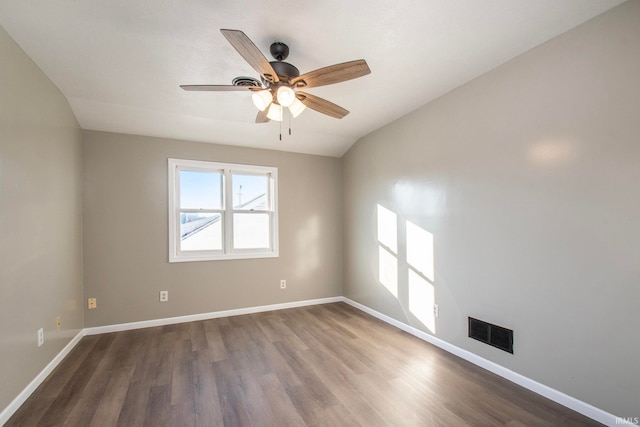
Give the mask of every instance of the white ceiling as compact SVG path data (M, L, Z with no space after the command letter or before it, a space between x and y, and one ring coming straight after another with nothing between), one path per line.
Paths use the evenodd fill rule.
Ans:
M0 0L0 24L66 96L83 129L119 132L335 156L341 156L359 138L522 53L623 2L617 0L275 0ZM220 28L243 30L271 61L268 48L273 41L288 43L291 52L288 60L303 73L332 64L365 58L373 74L331 86L308 89L309 93L328 99L351 111L342 121L308 110L292 122L292 137L283 126L283 141L279 141L279 123L255 124L256 111L248 92L184 92L178 84L229 84L237 76L259 77L219 32Z

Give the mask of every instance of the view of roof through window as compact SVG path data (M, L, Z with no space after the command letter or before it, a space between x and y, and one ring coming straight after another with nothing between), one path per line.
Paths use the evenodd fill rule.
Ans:
M210 210L223 210L222 173L182 170L180 174L180 236L181 240L180 247L182 251L215 250L222 250L223 239L221 218L223 214ZM234 248L269 248L269 214L263 213L269 209L267 196L269 183L269 175L232 174L233 236Z

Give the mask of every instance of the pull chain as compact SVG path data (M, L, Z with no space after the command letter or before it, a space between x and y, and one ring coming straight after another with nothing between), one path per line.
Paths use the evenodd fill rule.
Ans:
M292 135L291 122L292 117L291 113L287 110L286 115L287 113L288 127L288 135L290 136ZM279 140L281 141L283 140L282 135L282 129L284 120L284 116L283 119L279 123L280 128L279 133Z

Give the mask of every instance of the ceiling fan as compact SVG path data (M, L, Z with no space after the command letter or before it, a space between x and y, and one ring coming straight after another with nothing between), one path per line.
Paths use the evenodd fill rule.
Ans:
M221 29L222 34L238 52L261 76L261 81L252 78L242 77L234 79L232 85L180 85L182 89L189 91L253 91L252 100L259 111L255 121L261 123L271 121L282 121L284 107L288 108L293 117L297 117L306 107L332 117L340 119L347 115L349 111L324 99L299 90L309 88L333 84L357 78L369 74L370 70L365 60L355 60L318 69L302 75L296 67L284 61L289 53L289 46L277 41L270 46L270 52L276 61L268 61L251 40L240 30Z

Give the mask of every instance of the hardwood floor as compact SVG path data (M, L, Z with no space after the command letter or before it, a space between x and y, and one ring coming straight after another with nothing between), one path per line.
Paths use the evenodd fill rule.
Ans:
M337 303L85 337L14 415L5 426L236 426L360 425L365 426L403 425L430 426L579 426L599 424L407 334L343 303Z

